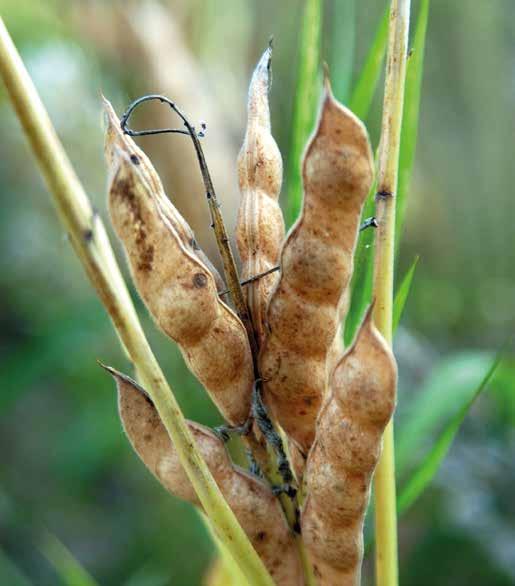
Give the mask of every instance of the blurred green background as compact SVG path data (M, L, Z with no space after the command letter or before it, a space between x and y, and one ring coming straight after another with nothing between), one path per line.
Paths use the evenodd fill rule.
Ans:
M55 536L100 586L199 585L215 552L200 521L191 508L166 494L133 454L119 426L113 383L96 364L96 358L127 371L128 367L112 329L63 233L6 96L0 87L0 275L0 351L2 368L0 374L0 585L89 584L73 574ZM515 214L513 150L515 87L515 3L511 0L453 2L434 0L431 5L416 163L398 266L400 277L418 254L420 258L406 310L395 341L401 376L397 422L401 481L463 398L470 396L515 323ZM235 160L244 133L247 84L252 68L272 34L275 42L272 106L273 130L285 159L289 150L302 1L298 0L192 0L101 2L82 0L1 0L0 9L80 177L103 218L107 220L100 93L110 98L119 112L142 93L163 93L175 98L194 120L207 120L206 153L229 224L234 222L238 200ZM473 408L435 482L400 523L401 581L403 585L515 585L515 360L508 356L484 395ZM172 198L191 223L206 251L215 251L191 145L179 137L141 139L164 178ZM347 0L327 0L322 55L331 65L336 54L353 60L356 75L384 10L385 0L351 3ZM187 371L176 348L156 331L135 295L150 339L188 417L212 425L220 420L208 400ZM382 94L378 92L367 124L376 147ZM139 125L167 125L167 113L150 107ZM332 78L345 100L353 79L341 78L333 63ZM354 18L355 26L340 29L332 24L341 18ZM354 30L355 50L350 54L349 31ZM365 568L365 584L372 584L369 566Z

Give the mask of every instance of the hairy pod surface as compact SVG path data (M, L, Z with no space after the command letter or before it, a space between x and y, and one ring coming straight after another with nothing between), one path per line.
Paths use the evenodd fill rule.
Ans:
M200 258L189 226L165 195L158 177L150 162L130 138L122 133L119 121L111 107L107 104L108 125L106 139L106 156L111 168L109 191L109 208L113 226L125 249L133 278L139 293L156 322L163 332L176 341L190 369L202 384L227 421L233 424L242 424L249 415L253 381L252 357L245 328L237 316L219 298L214 273Z
M326 83L317 127L304 155L303 166L304 201L301 216L289 233L282 248L280 280L270 299L267 316L269 330L260 357L261 375L265 382L265 398L282 427L306 455L314 439L316 418L327 386L328 373L327 369L328 355L338 330L338 326L347 305L347 289L352 275L354 250L357 238L362 207L371 186L373 177L373 158L365 127L349 110L336 101Z
M293 535L290 530L278 501L268 486L258 478L233 465L222 441L209 429L199 424L187 422L201 454L207 463L215 480L248 537L278 586L303 586L303 580L301 566ZM152 402L143 389L128 377L108 367L117 384L120 416L125 431L133 448L149 470L170 493L196 505L200 505L192 486L180 463L179 458Z
M394 356L372 321L372 313L369 309L353 345L338 362L330 378L329 393L317 421L316 439L308 455L305 474L308 496L302 514L302 534L320 586L333 586L337 584L359 586L363 553L363 529L364 517L369 498L372 475L380 455L382 434L394 411L396 398L397 372Z
M270 83L271 48L267 48L254 71L249 90L248 107L248 121L244 141L238 157L238 171L241 199L236 228L236 240L242 263L242 278L247 279L271 269L278 264L280 249L285 233L283 216L278 201L282 180L282 159L277 145L271 134L271 128L268 95ZM257 280L246 286L245 291L248 305L259 344L263 341L265 334L265 315L270 294L278 279L278 273L273 273Z

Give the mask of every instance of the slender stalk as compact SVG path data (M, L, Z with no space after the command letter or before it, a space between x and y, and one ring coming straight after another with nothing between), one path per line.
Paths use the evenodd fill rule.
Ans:
M207 517L201 512L199 512L199 517L204 524L217 550L219 555L217 559L218 563L223 567L219 581L208 581L208 586L250 586L248 581L238 565L234 561L233 557L229 553L214 531L212 525Z
M388 49L380 151L378 171L378 189L376 197L376 217L379 225L377 229L375 249L374 284L374 295L375 299L374 316L375 324L388 342L392 342L393 287L394 265L395 223L395 196L397 187L400 139L402 122L408 41L410 8L410 0L392 0L390 13ZM393 422L390 422L385 431L382 454L374 477L375 505L376 570L376 586L397 586L398 579L397 528Z
M105 229L100 219L93 211L90 203L64 151L41 101L1 18L0 19L0 74L54 200L60 217L70 236L71 242L100 298L107 309L118 335L137 369L142 382L149 393L175 446L181 462L195 490L219 537L238 564L252 585L273 586L273 581L220 492L206 464L198 452L176 400L148 344L110 246Z

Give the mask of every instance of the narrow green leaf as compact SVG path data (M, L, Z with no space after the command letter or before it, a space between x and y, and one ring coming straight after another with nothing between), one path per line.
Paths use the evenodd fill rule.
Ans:
M331 5L332 10L330 15L331 19L331 26L330 66L332 81L333 91L338 100L345 103L347 102L351 87L354 59L356 28L355 0L332 0Z
M401 133L401 139L399 161L399 173L397 191L396 220L396 247L398 247L402 233L406 209L410 181L412 173L416 149L419 122L422 80L423 76L424 57L430 0L421 0L421 3L416 26L412 53L407 65L403 123Z
M491 352L477 351L467 351L450 355L434 366L419 392L413 394L413 399L408 395L404 408L399 415L396 432L396 462L397 478L402 479L410 467L420 458L427 440L435 435L442 425L457 413L462 405L470 399L475 388L477 388L494 357Z
M427 455L422 460L401 491L397 500L397 507L399 516L406 511L422 493L432 480L449 450L465 418L470 409L490 381L501 361L504 349L502 349L497 355L481 382L473 394L463 405L446 426Z
M388 37L389 11L389 2L377 29L360 74L350 98L349 107L359 118L363 120L367 118L378 84L381 75L383 62L385 56Z
M371 302L373 278L373 273L374 247L372 246L374 239L374 228L368 228L359 234L354 261L354 268L351 283L351 302L345 325L344 341L346 346L350 345L355 335L357 329L362 320L366 309ZM374 212L374 205L375 183L368 197L364 207L363 218L371 217Z
M52 565L65 586L98 586L97 582L95 581L66 547L56 536L48 532L45 536L44 540L41 546L41 551Z
M411 266L405 275L396 293L394 301L392 321L393 321L393 332L395 332L399 323L410 291L413 278L419 258L420 257L416 256Z
M438 372L422 392L424 401L408 407L411 425L409 434L405 430L406 426L397 426L399 432L398 437L402 437L400 444L409 450L410 444L417 453L421 438L431 437L436 426L446 417L447 423L431 448L415 468L415 472L410 477L399 492L397 500L397 510L399 518L413 504L434 477L449 449L463 421L474 402L489 383L494 384L503 372L505 364L502 360L506 343L496 356L486 352L471 352L453 356L437 368ZM404 450L396 450L397 470L406 469L407 458ZM369 552L374 542L373 532L367 531L365 551ZM459 409L448 419L449 412L457 403ZM415 434L410 432L419 425L423 433ZM511 367L505 374L512 374ZM446 401L441 400L445 397L450 399ZM371 507L366 515L370 515Z
M288 228L294 222L298 215L301 207L302 195L300 164L301 155L306 141L313 127L319 93L318 74L320 54L321 25L322 21L322 0L306 0L304 10L300 40L298 68L293 120L293 130L288 167L288 197L285 218Z

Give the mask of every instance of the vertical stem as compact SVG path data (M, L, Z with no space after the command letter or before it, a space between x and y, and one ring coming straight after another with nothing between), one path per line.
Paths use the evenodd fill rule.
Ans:
M55 203L60 217L70 236L72 244L101 300L109 313L118 335L137 369L142 382L149 393L177 451L181 463L219 537L238 564L251 585L273 586L273 581L222 495L205 462L200 455L177 402L146 339L119 269L102 222L93 212L90 202L57 136L46 111L0 16L0 74Z
M375 324L388 342L392 342L393 281L394 271L395 213L395 197L397 186L400 139L402 122L409 26L410 0L392 0L390 14L388 50L378 175L378 189L376 197L376 216L379 226L376 233L374 277L374 295L375 299L374 318ZM397 527L393 422L391 421L385 430L382 454L376 470L374 482L375 500L376 567L376 586L396 586L398 582Z

